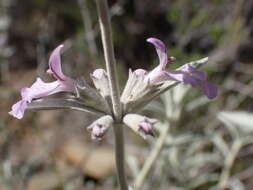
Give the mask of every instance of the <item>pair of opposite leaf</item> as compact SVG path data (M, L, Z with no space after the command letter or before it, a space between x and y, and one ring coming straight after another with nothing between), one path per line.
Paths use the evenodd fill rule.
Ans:
M148 38L147 42L151 43L155 46L159 59L159 65L149 72L143 69L138 69L133 72L134 75L141 78L147 85L147 86L151 88L156 85L165 81L170 80L184 83L185 84L189 84L193 87L201 86L205 95L210 99L216 98L217 94L217 87L213 84L208 82L206 74L194 68L188 64L186 64L179 69L175 70L167 69L166 65L174 62L176 58L167 56L167 49L163 42L158 39L154 38ZM53 75L56 80L52 82L44 82L39 78L29 87L21 88L21 95L22 99L12 106L12 109L9 113L16 118L20 119L23 118L25 111L32 100L42 98L59 92L63 92L76 93L78 84L75 80L63 74L61 67L61 59L60 55L63 45L60 45L53 51L49 59L49 68L47 73ZM139 123L138 126L130 126L133 130L141 132L145 135L153 135L152 126L153 122L148 121L144 116L141 121L137 119ZM93 134L94 138L101 138L108 127L104 127L100 124L94 124L95 127L89 129L94 130ZM101 69L96 69L92 75L99 84L99 79L102 79L106 74L105 70ZM109 93L101 90L94 80L93 81L96 89L100 92L101 96L105 98L105 93ZM108 89L107 87L101 89Z

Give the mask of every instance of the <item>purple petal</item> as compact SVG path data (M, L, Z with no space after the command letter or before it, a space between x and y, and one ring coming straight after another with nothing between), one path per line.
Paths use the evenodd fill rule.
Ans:
M26 88L22 88L21 91L21 95L22 99L24 99L28 101L29 103L32 99L27 97L29 97L29 89L31 88L27 87L24 87Z
M170 78L168 79L174 80L180 82L184 82L184 73L180 71L170 70L166 70L166 75Z
M15 104L12 106L12 109L9 113L9 114L18 119L22 119L24 115L24 113L27 107L27 101L25 100L21 100L19 101Z
M29 91L24 94L28 94L27 95L26 99L28 100L28 96L29 97L33 98L31 99L44 97L46 96L60 92L75 92L75 89L74 80L67 78L67 80L65 81L61 81L59 80L52 82L47 83L42 81L40 78L37 78L37 79L27 91Z
M51 71L56 79L58 79L63 81L67 78L66 77L63 73L61 67L61 59L60 54L61 50L64 46L63 45L59 45L52 53L49 59L49 72Z
M151 84L155 84L163 81L168 80L168 76L167 76L165 71L160 69L161 68L157 67L154 69L150 72L149 72L145 78L146 81L147 79L150 83Z
M187 75L184 76L184 81L182 81L186 84L189 84L193 87L195 88L196 87L200 84L201 84L201 82L195 78L191 76Z
M216 97L218 93L218 89L217 86L211 83L207 82L205 82L203 86L203 90L205 95L210 99L212 99Z
M192 87L196 87L199 83L200 85L200 81L195 78L187 73L180 70L166 70L166 75L172 80L179 81L177 82L182 82L186 84L190 84Z
M142 132L144 135L149 135L154 136L154 130L153 132L154 124L154 123L147 119L145 119L145 120L139 123L138 127L138 131Z
M25 110L27 107L27 103L31 102L34 99L43 97L60 92L66 91L69 92L74 92L75 88L72 79L65 81L56 80L56 81L48 83L43 82L40 78L36 78L38 79L29 87L23 88L21 91L22 100L18 101L17 103L12 106L12 111L8 113L19 119L23 117Z
M36 78L38 79L32 84L32 86L26 89L25 97L22 99L31 100L35 98L39 98L47 96L52 94L55 93L59 92L59 88L61 84L61 82L57 80L57 81L52 82L48 83L43 82L40 78Z
M157 67L151 71L147 76L147 79L151 82L149 83L153 84L165 81L166 80L174 80L180 82L184 82L188 84L192 84L191 83L186 80L185 79L186 73L179 70L178 71L166 69L167 70L161 70ZM193 83L195 81L191 82Z
M202 84L204 93L209 99L212 99L216 97L217 95L218 90L217 86L213 84L206 81L206 77L205 73L199 71L194 69L194 73L197 75L193 75L192 73L183 72L182 70L175 71L167 70L166 74L170 77L170 79L187 84L189 84L193 87L195 87ZM186 71L185 69L184 71Z
M180 71L182 71L188 73L190 75L191 75L197 79L202 80L200 81L205 81L206 79L207 78L205 73L198 70L190 66L190 65L187 64L181 68Z
M167 53L167 49L164 43L160 40L156 38L149 38L148 37L147 42L151 43L155 46L159 59L159 63L160 61L159 65L160 69L165 69L166 66L168 61Z

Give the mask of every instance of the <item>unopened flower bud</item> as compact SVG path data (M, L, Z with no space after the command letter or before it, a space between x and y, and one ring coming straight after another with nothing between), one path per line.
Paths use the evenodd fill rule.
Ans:
M93 73L93 77L98 78L96 79L100 79L104 77L105 74L106 76L106 73L104 69L96 69Z
M105 134L108 129L108 126L97 124L93 126L91 130L91 138L94 140L101 140L102 138Z
M138 127L139 127L138 129L140 132L146 134L144 135L149 135L154 136L153 125L155 124L149 120L145 118L142 122L139 123Z
M145 76L147 73L147 71L143 69L138 69L133 72L133 73L138 76Z
M113 118L109 115L105 115L107 116L103 116L93 122L87 129L90 131L91 131L91 138L94 140L101 140L106 133L108 129L112 126L113 120Z
M91 75L91 77L96 88L104 98L106 98L110 96L110 94L108 78L106 71L103 69L96 69Z
M137 114L128 114L123 118L123 122L135 132L137 133L144 138L148 135L154 136L154 125L157 121L156 119L152 119L145 116L144 116Z
M125 87L121 96L121 103L123 104L124 108L125 111L127 112L132 111L128 108L130 108L135 104L138 102L146 101L144 97L152 90L149 85L149 82L144 80L146 76L146 71L142 69L138 69L133 72L130 69L129 73L129 77Z
M91 77L95 86L96 89L100 94L106 102L107 103L106 108L107 112L112 112L112 104L110 96L110 92L109 83L108 77L106 71L103 69L96 69L91 75Z

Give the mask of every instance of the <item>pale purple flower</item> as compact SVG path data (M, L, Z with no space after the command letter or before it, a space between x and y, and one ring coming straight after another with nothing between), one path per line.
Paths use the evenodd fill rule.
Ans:
M138 131L144 134L145 136L148 135L154 136L154 125L156 122L155 120L153 121L150 119L145 118L145 119L138 124Z
M155 46L159 59L159 65L147 74L146 75L145 80L150 81L148 82L152 85L167 80L173 80L187 84L190 84L192 87L201 86L205 95L210 99L215 98L217 95L217 86L207 81L207 78L205 73L197 70L189 65L188 64L179 69L175 70L166 69L166 65L175 61L176 59L173 57L168 57L167 54L167 49L163 42L161 40L154 38L149 38L148 37L147 42L151 43ZM144 71L141 72L144 73Z
M141 136L145 139L148 135L154 136L155 135L154 130L154 125L158 122L156 119L150 118L147 117L142 115L133 113L128 113L130 114L126 114L123 118L123 123L135 132Z
M12 106L12 110L8 113L15 117L19 119L21 119L24 115L24 113L27 107L27 104L31 102L34 99L40 98L54 94L60 92L75 92L76 88L75 85L75 81L69 77L63 74L61 67L61 61L60 52L64 45L60 45L53 51L49 59L49 69L47 72L53 75L57 80L53 82L48 82L50 83L43 82L39 77L30 87L26 87L21 90L21 95L22 99Z
M112 127L113 123L113 118L109 115L105 115L101 117L93 122L87 129L90 131L91 131L91 138L94 140L101 140L104 136L110 127Z
M97 124L88 129L89 130L91 130L91 138L94 140L101 140L104 136L109 128L109 126L100 124Z

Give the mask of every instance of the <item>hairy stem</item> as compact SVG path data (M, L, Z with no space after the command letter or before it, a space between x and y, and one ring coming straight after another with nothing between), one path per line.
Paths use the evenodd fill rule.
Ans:
M222 190L225 189L228 183L230 175L231 175L231 170L235 160L242 146L242 144L241 140L235 140L232 145L231 150L227 156L224 164L225 164L224 168L222 172L218 186L218 189Z
M115 143L115 152L116 150L115 157L117 167L118 179L121 190L128 190L128 187L125 174L125 169L124 165L125 161L124 150L124 141L123 128L123 124L116 124L118 125L114 125Z
M113 46L112 39L111 25L108 7L107 0L96 0L97 7L100 26L102 39L103 46L107 72L109 80L110 89L113 108L113 112L116 122L120 122L121 121L122 113L119 94L119 88L117 76L116 71L116 63L115 59Z
M121 124L122 116L122 110L120 100L118 82L116 71L116 64L112 40L111 24L110 19L108 7L107 0L96 0L97 7L100 26L103 46L106 65L107 72L109 80L109 85L111 96L113 110L113 114L115 122L114 128L115 140L115 156L118 178L119 184L121 190L128 190L128 187L125 175L124 160L124 142L123 125Z

